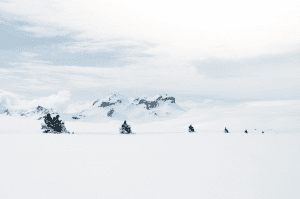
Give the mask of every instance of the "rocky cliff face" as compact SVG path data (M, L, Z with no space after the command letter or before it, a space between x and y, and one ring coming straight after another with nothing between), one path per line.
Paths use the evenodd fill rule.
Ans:
M113 93L109 95L102 99L99 99L94 102L92 106L97 106L101 108L105 108L113 105L120 104L125 102L126 104L127 100L124 96L123 96L117 93Z
M148 101L144 99L140 99L138 98L134 100L135 104L137 101L137 104L141 105L145 105L145 108L148 110L158 107L163 102L171 103L175 103L175 98L173 97L168 97L165 95L164 97L160 95L158 98L153 101Z

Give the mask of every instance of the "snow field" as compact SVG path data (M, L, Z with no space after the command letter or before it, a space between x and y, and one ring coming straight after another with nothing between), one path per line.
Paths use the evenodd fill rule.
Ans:
M36 134L0 134L0 198L7 199L21 198L26 199L70 198L74 199L85 198L203 198L299 198L300 194L299 186L300 182L300 134L291 133L281 134L245 134L174 133L164 133L160 134L113 135L89 134Z

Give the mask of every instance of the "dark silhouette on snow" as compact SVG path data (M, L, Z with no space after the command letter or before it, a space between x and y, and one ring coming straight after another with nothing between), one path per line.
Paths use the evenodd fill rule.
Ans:
M262 134L264 134L264 131L262 131Z
M246 129L245 131L246 135L248 132Z
M131 132L131 128L126 122L126 120L125 120L121 127L120 126L120 130L119 128L121 134L133 134L132 130Z
M8 115L10 115L10 113L8 109L6 109L3 113L3 114Z
M44 126L42 125L42 129L46 129L44 131L44 133L62 133L64 132L69 133L66 129L64 124L65 123L61 121L63 120L59 120L59 115L54 116L53 119L49 113L44 117L45 125L46 123L46 128L43 128Z
M224 132L225 133L229 133L228 129L225 127Z
M189 131L190 133L195 132L195 131L192 125L189 126Z

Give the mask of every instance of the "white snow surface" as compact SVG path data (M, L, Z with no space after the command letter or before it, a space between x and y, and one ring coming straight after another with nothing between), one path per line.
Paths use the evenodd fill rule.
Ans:
M76 134L42 134L41 129L41 121L24 118L0 116L0 199L51 199L55 198L72 199L126 198L135 199L152 198L173 199L197 199L201 198L210 199L300 199L300 140L299 111L298 102L285 103L274 103L249 103L232 107L226 106L192 109L179 117L168 120L142 123L129 120L127 122L136 134L130 135L122 135L117 132L124 121L113 120L94 122L65 121L66 129ZM192 123L197 133L188 133L188 127ZM223 133L225 125L230 132L228 135ZM246 128L249 134L243 133Z

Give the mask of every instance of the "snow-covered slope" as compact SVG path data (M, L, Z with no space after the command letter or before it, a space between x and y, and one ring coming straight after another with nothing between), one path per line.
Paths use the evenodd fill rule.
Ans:
M35 109L31 109L27 111L11 111L7 109L3 112L4 115L16 117L25 117L27 118L41 120L43 117L44 116L49 113L49 114L54 115L58 114L57 112L52 109L48 109L41 106L37 106Z
M180 106L175 103L175 98L166 95L166 94L157 96L149 99L145 98L138 98L129 99L124 96L117 93L112 93L104 98L96 100L88 109L82 111L78 114L73 115L73 120L94 121L107 121L112 119L115 120L124 120L129 119L133 120L148 121L162 120L165 118L175 117L179 115L185 111Z

